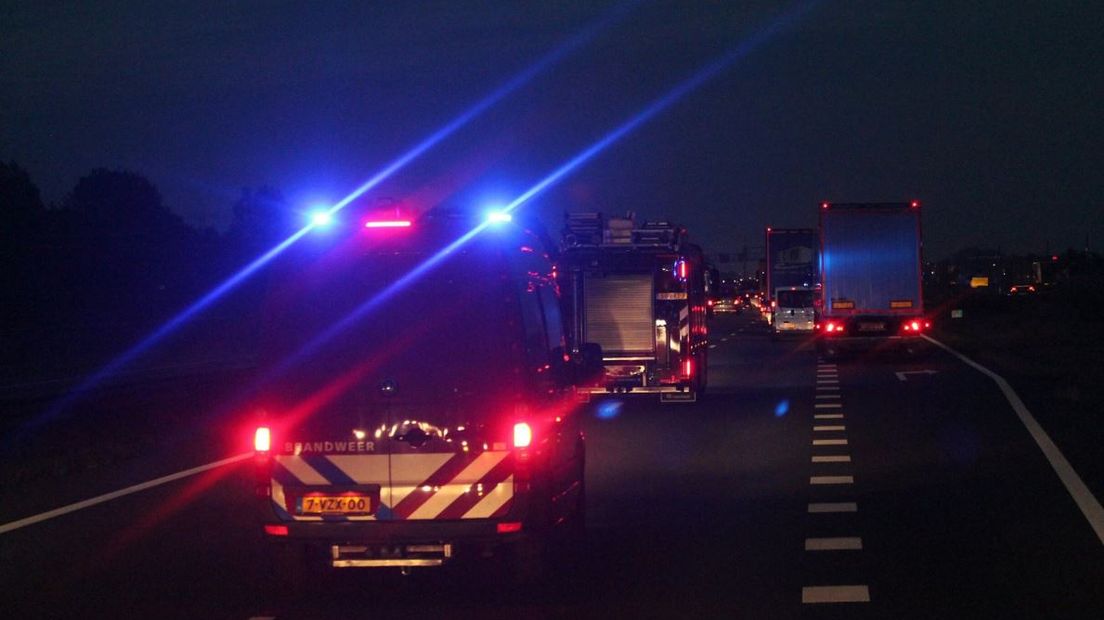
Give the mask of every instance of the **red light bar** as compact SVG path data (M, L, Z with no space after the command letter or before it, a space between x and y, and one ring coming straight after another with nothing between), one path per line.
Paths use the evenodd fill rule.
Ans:
M288 527L285 525L264 525L264 533L268 535L277 536L289 536Z
M409 220L384 220L380 221L369 221L364 224L366 228L400 228L410 227L413 223Z

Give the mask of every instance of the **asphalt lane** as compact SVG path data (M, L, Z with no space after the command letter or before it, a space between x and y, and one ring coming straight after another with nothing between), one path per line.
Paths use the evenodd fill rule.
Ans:
M584 407L588 452L588 534L585 552L563 580L536 591L511 590L489 566L466 566L408 576L350 571L328 575L316 589L300 595L275 591L268 577L253 512L248 462L177 481L0 536L0 607L9 617L519 617L1033 617L1097 618L1103 616L1104 550L1043 457L990 381L940 352L918 361L888 357L819 362L808 343L769 340L759 319L749 314L715 319L711 326L710 392L700 403L662 405L648 397L599 401ZM825 598L863 599L870 602L814 603Z

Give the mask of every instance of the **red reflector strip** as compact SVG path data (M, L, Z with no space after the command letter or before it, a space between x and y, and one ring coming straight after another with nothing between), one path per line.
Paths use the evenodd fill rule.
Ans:
M409 227L413 224L408 220L388 220L386 221L369 221L365 223L365 228L386 228Z
M285 525L264 525L264 530L265 534L275 536L289 536L288 527Z
M522 529L522 522L501 522L496 525L496 530L498 534L503 534L520 532Z

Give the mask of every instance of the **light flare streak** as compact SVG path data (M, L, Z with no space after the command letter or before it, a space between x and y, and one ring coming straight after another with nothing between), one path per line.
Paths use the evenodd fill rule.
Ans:
M600 33L625 17L639 1L631 0L619 4L572 36L453 119L392 161L334 205L317 213L331 217L482 114L502 100L592 40ZM26 431L42 425L59 414L86 392L100 384L174 332L251 276L304 236L321 225L319 220L313 218L311 222L251 262L95 372L82 380L41 414L27 422L22 430Z

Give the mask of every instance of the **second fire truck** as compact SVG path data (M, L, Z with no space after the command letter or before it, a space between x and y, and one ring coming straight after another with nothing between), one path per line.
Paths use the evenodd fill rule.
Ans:
M581 394L639 393L658 394L663 402L694 402L707 384L707 350L705 267L701 248L688 242L685 228L666 221L636 222L632 216L607 218L599 213L567 213L560 262L560 276L570 340L575 351L596 345L601 347L604 374L575 389Z

